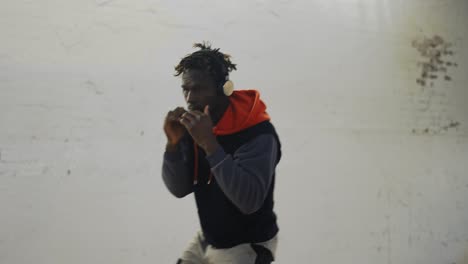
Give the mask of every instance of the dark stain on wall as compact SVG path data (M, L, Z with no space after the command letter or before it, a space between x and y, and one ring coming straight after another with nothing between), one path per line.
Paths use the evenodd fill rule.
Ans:
M413 40L412 46L417 49L421 57L421 61L417 62L417 66L421 68L421 75L416 79L416 83L422 86L434 86L434 81L440 78L446 81L451 81L452 79L449 73L449 68L459 66L456 62L452 61L452 57L456 54L452 49L452 43L446 41L440 36L436 35L431 38L425 37L417 40Z

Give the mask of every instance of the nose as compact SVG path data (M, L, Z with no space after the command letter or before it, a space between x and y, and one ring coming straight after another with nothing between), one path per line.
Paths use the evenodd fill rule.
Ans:
M189 103L194 103L196 101L195 98L194 93L191 91L187 91L186 95L185 96L186 102Z
M188 91L186 94L185 98L187 105L190 110L196 110L197 106L197 98L193 92L192 91Z

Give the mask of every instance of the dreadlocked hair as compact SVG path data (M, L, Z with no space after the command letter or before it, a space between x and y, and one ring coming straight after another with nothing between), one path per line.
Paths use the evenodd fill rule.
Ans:
M185 71L189 69L206 70L210 75L216 83L218 85L222 86L228 78L229 74L232 70L236 70L236 64L233 64L230 59L231 57L229 54L221 53L219 48L212 49L210 42L204 42L202 43L196 43L192 46L195 48L199 48L199 50L190 54L186 55L179 63L175 68L176 74L175 72L174 76L179 76Z

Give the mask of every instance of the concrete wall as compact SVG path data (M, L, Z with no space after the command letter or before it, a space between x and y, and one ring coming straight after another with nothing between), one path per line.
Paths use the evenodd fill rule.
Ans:
M190 52L192 43L207 40L232 55L239 69L230 76L238 88L255 88L260 90L283 142L284 157L277 170L276 206L281 230L277 263L462 263L468 264L468 0L397 0L233 1L195 0L177 1L137 0L32 1L1 0L0 8L0 264L45 263L173 263L198 228L193 195L181 200L171 196L161 181L160 170L165 139L162 130L163 117L170 108L183 104L179 79L173 77L173 67L181 57Z

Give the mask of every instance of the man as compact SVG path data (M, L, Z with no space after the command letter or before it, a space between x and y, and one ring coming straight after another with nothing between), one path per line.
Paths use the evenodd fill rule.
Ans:
M177 263L189 263L193 264L212 263L216 264L229 263L256 264L271 263L274 259L277 243L278 226L273 208L273 196L275 181L275 169L281 157L281 145L264 104L256 90L247 90L233 91L233 84L229 79L229 72L236 69L236 65L231 62L230 56L212 48L208 43L193 45L199 50L183 58L175 68L177 76L182 75L182 89L188 110L178 107L168 113L164 123L167 142L162 169L162 175L165 185L174 196L181 198L193 192L196 200L201 229Z

